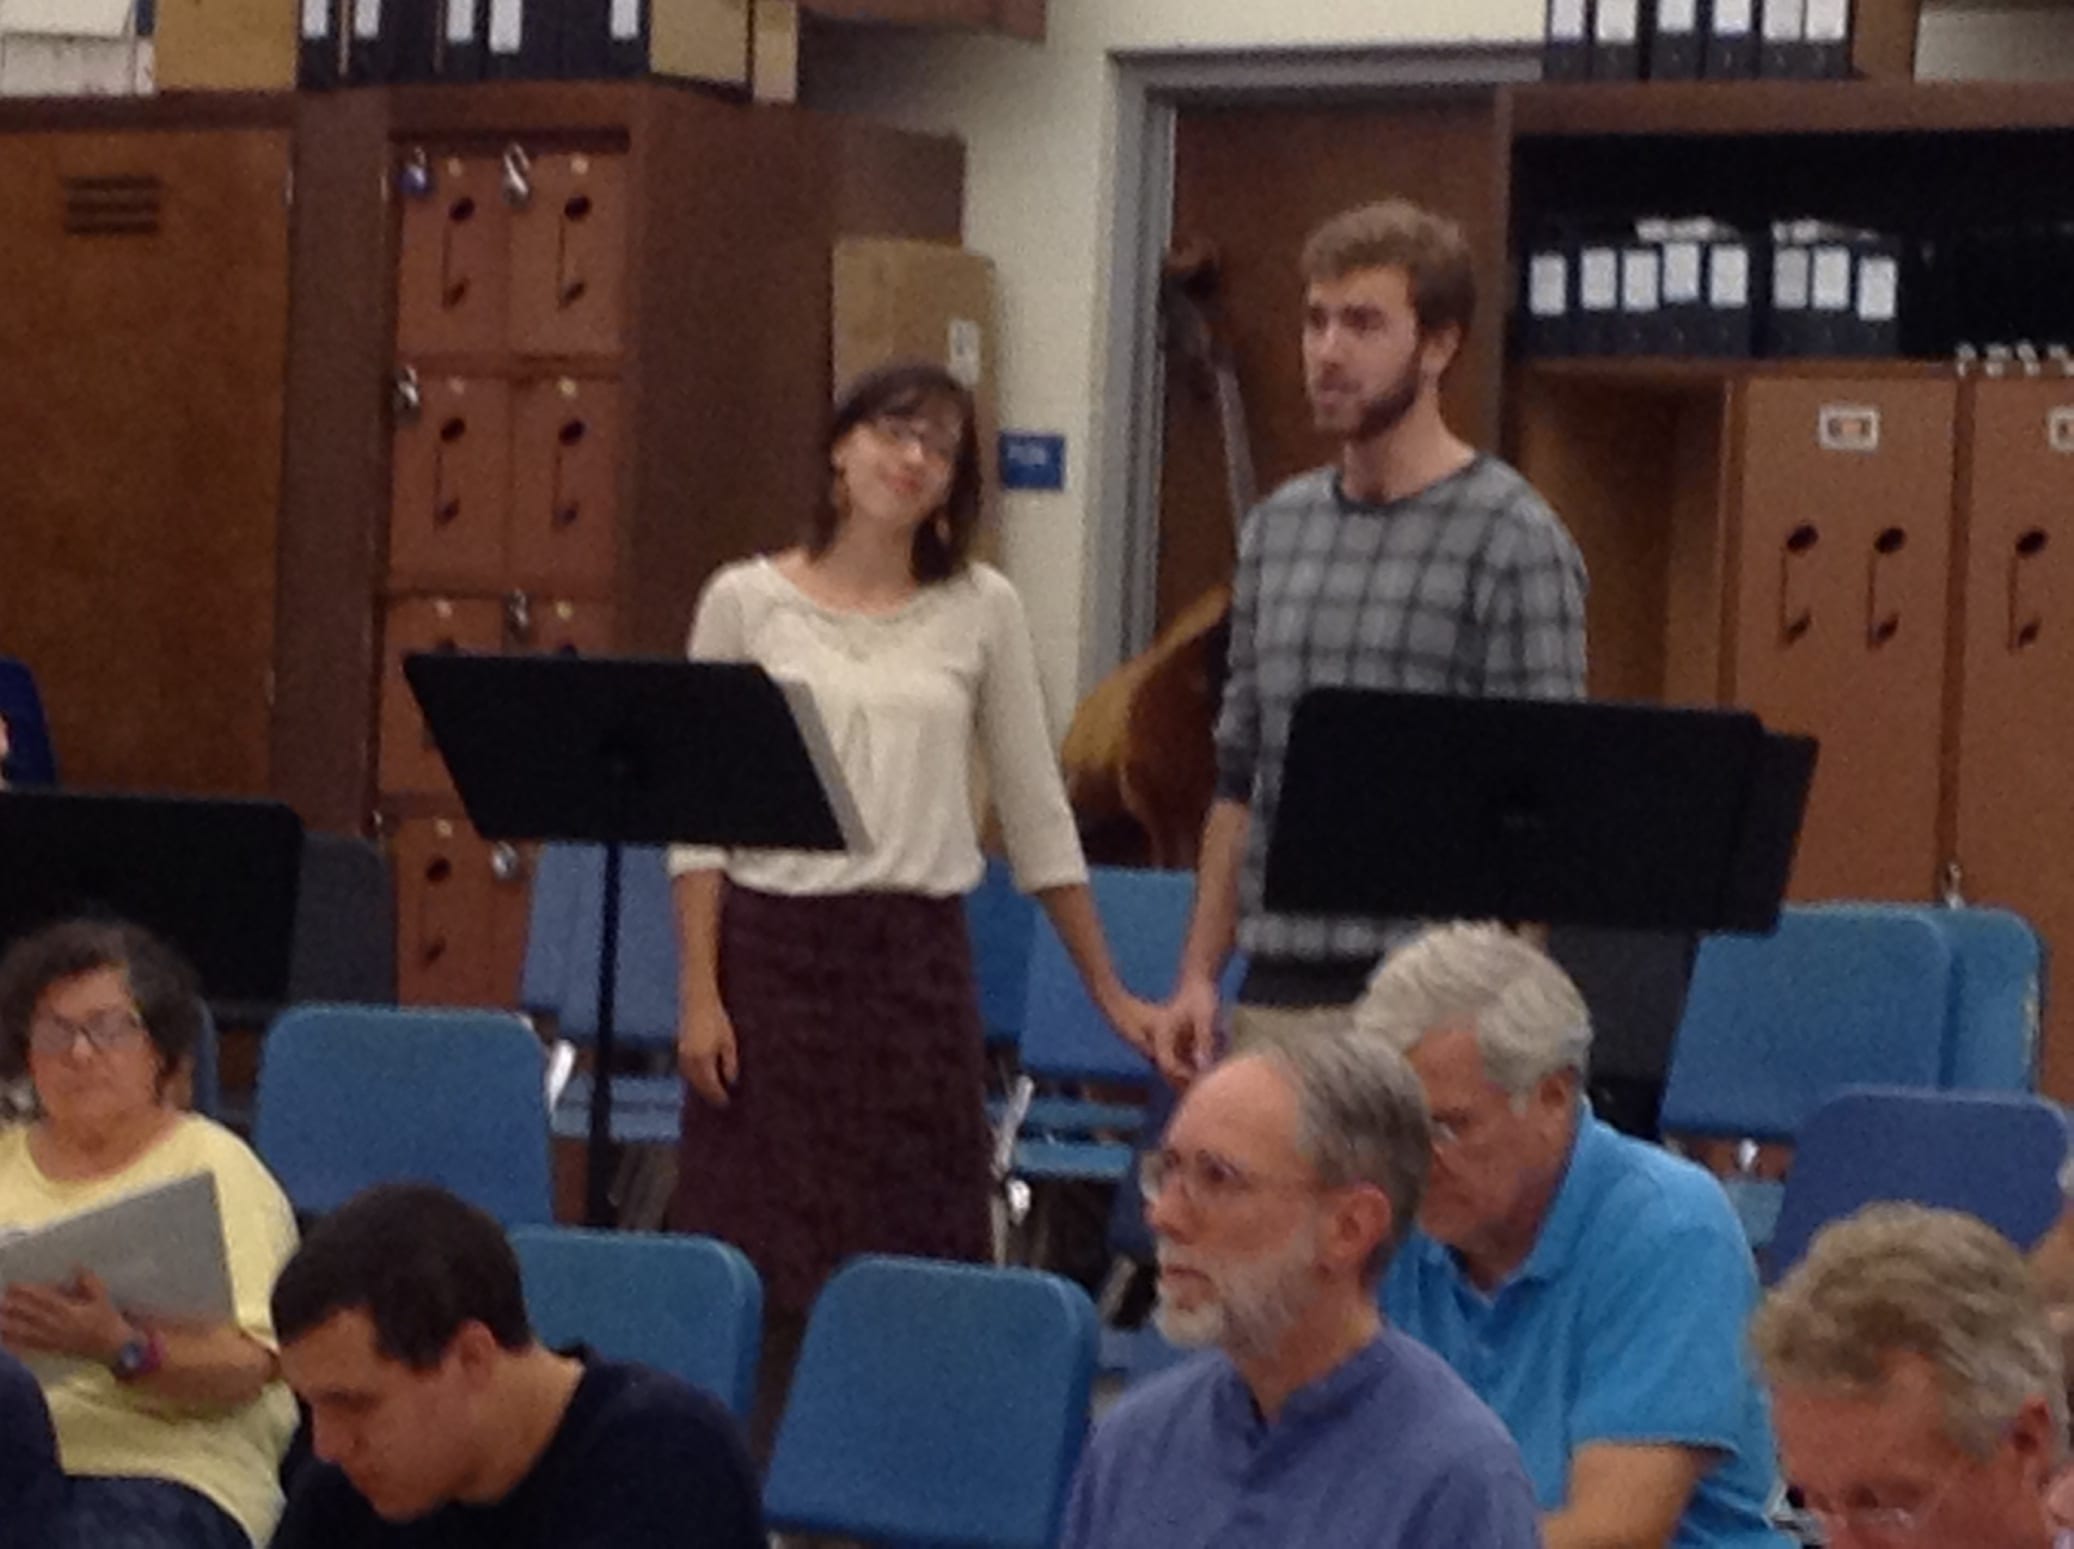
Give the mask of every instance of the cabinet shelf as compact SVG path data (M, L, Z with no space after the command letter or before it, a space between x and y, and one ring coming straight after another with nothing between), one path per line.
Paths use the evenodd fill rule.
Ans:
M1927 134L2074 130L2074 83L1721 81L1693 82L1532 84L1509 88L1511 130L1515 139Z

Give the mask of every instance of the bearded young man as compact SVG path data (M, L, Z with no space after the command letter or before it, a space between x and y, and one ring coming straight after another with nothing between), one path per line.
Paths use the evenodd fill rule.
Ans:
M1237 999L1245 1006L1295 1008L1351 1005L1384 951L1410 931L1400 921L1268 912L1263 904L1265 857L1278 806L1291 713L1304 692L1326 686L1567 700L1585 694L1585 564L1557 515L1516 470L1458 437L1442 415L1440 389L1472 326L1477 292L1471 250L1456 223L1398 199L1346 211L1319 226L1304 247L1303 369L1315 428L1339 443L1335 461L1285 483L1247 516L1234 581L1228 677L1216 731L1217 792L1203 831L1194 910L1172 997L1156 1030L1160 1066L1174 1083L1185 1083L1211 1057L1220 972L1235 943L1249 958Z
M1170 1340L1215 1351L1138 1385L1096 1427L1073 1483L1064 1549L1141 1549L1150 1544L1275 1549L1294 1544L1515 1549L1539 1544L1532 1489L1505 1427L1435 1355L1380 1322L1375 1286L1417 1211L1431 1144L1417 1078L1387 1047L1341 1028L1257 1041L1194 1084L1145 1168L1145 1192L1160 1249L1159 1328Z

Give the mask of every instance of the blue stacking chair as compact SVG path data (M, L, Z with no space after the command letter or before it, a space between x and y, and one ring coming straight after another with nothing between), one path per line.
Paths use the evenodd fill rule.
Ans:
M540 1340L558 1348L582 1342L609 1359L636 1362L670 1373L712 1394L746 1424L754 1401L760 1348L763 1295L761 1282L747 1258L735 1247L708 1237L535 1226L512 1231L511 1242L521 1267L529 1316Z
M535 869L526 950L521 969L520 1005L529 1012L553 1018L559 1036L579 1045L595 1041L598 1024L597 973L602 934L603 850L586 844L544 846ZM615 1050L645 1054L656 1063L669 1064L677 1033L679 948L665 849L633 846L622 853L620 933L615 991ZM681 1079L671 1070L656 1075L616 1073L612 1081L612 1137L622 1144L672 1144L678 1139L684 1097ZM562 1089L551 1115L556 1138L573 1139L587 1135L590 1076L579 1073Z
M58 784L57 760L36 679L26 664L14 658L0 657L0 719L6 722L10 747L4 771L9 782L24 786L49 786Z
M1777 930L1767 936L1711 936L1701 942L1669 1065L1659 1120L1664 1134L1762 1141L1790 1141L1821 1102L1846 1085L1869 1083L1935 1090L1944 1079L1948 1014L1953 982L1952 950L1944 932L1917 912L1878 906L1821 905L1784 908ZM1761 1248L1772 1236L1784 1193L1775 1181L1737 1176L1722 1180L1752 1246Z
M1853 912L1892 911L1927 921L1943 935L1953 955L1944 1062L1939 1085L1955 1089L2029 1091L2036 1087L2047 964L2044 943L2034 927L2019 914L2002 908L1878 902L1812 906Z
M201 1023L190 1063L191 1108L196 1113L215 1120L222 1117L218 1027L209 1007L205 1003L200 1006Z
M870 1256L851 1261L826 1284L812 1310L765 1486L766 1519L778 1530L910 1545L972 1546L976 1549L1051 1549L1060 1529L1065 1493L1085 1438L1096 1344L1096 1319L1087 1294L1064 1278L1036 1271Z
M2035 1091L2041 1054L2040 1035L2047 985L2046 949L2039 933L2022 915L2000 908L1967 907L1930 910L1929 917L1946 935L1954 954L1954 980L1944 1082L1950 1088L2010 1091Z
M1039 1082L1104 1084L1144 1092L1161 1079L1148 1061L1116 1035L1092 1001L1056 932L1040 919L1031 945L1019 1061L1025 1074ZM1129 989L1149 999L1163 999L1170 987L1186 932L1193 894L1193 874L1184 871L1094 868L1089 881L1117 971ZM1031 1181L1074 1179L1118 1183L1132 1164L1133 1148L1128 1138L1144 1127L1141 1103L1051 1108L1027 1115L1013 1151L1012 1172ZM1089 1138L1100 1130L1123 1138Z
M1029 956L1038 918L1038 907L1033 899L1017 890L1009 863L997 857L989 857L980 883L964 900L985 1038L990 1046L1017 1045L1024 1017Z
M1966 1212L1989 1223L2027 1252L2056 1222L2064 1203L2058 1177L2069 1145L2065 1117L2053 1103L2026 1093L1938 1091L1871 1087L1843 1090L1815 1109L1799 1137L1765 1264L1768 1278L1777 1278L1798 1262L1821 1227L1874 1201L1901 1200Z
M394 1181L424 1181L447 1188L511 1227L553 1221L543 1049L522 1018L501 1012L314 1005L288 1011L272 1025L264 1046L256 1099L254 1145L300 1214L323 1214L369 1185Z
M1845 1085L1866 1083L1934 1089L1944 1080L1946 1024L1953 972L1951 947L1938 927L1917 915L1889 909L1823 906L1785 908L1776 931L1769 936L1711 936L1700 947L1667 1076L1661 1122L1667 1133L1773 1140L1790 1140L1822 1101Z

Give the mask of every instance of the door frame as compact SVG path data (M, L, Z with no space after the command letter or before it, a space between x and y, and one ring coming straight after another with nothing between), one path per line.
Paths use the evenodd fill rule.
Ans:
M1112 52L1116 98L1115 173L1110 213L1107 312L1100 320L1100 451L1091 472L1087 541L1083 545L1084 622L1079 684L1082 696L1119 663L1149 645L1155 629L1160 474L1163 456L1164 369L1151 321L1156 313L1158 264L1171 238L1176 123L1182 110L1201 106L1357 105L1378 104L1407 89L1500 85L1536 81L1542 73L1538 39L1499 44L1287 51L1135 50Z

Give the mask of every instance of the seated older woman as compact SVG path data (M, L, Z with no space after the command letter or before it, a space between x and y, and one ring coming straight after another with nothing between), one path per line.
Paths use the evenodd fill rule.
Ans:
M68 921L21 939L0 961L0 1076L28 1070L41 1116L0 1133L0 1229L34 1226L189 1174L213 1174L221 1207L235 1306L234 1320L216 1327L156 1323L127 1313L88 1272L63 1285L9 1285L0 1299L0 1344L34 1371L48 1403L64 1472L57 1528L39 1542L113 1549L244 1549L267 1542L282 1506L277 1470L296 1423L292 1397L279 1379L268 1305L274 1279L295 1246L294 1219L286 1197L252 1152L226 1129L172 1105L167 1092L195 1046L200 1014L194 976L170 950L135 926Z

